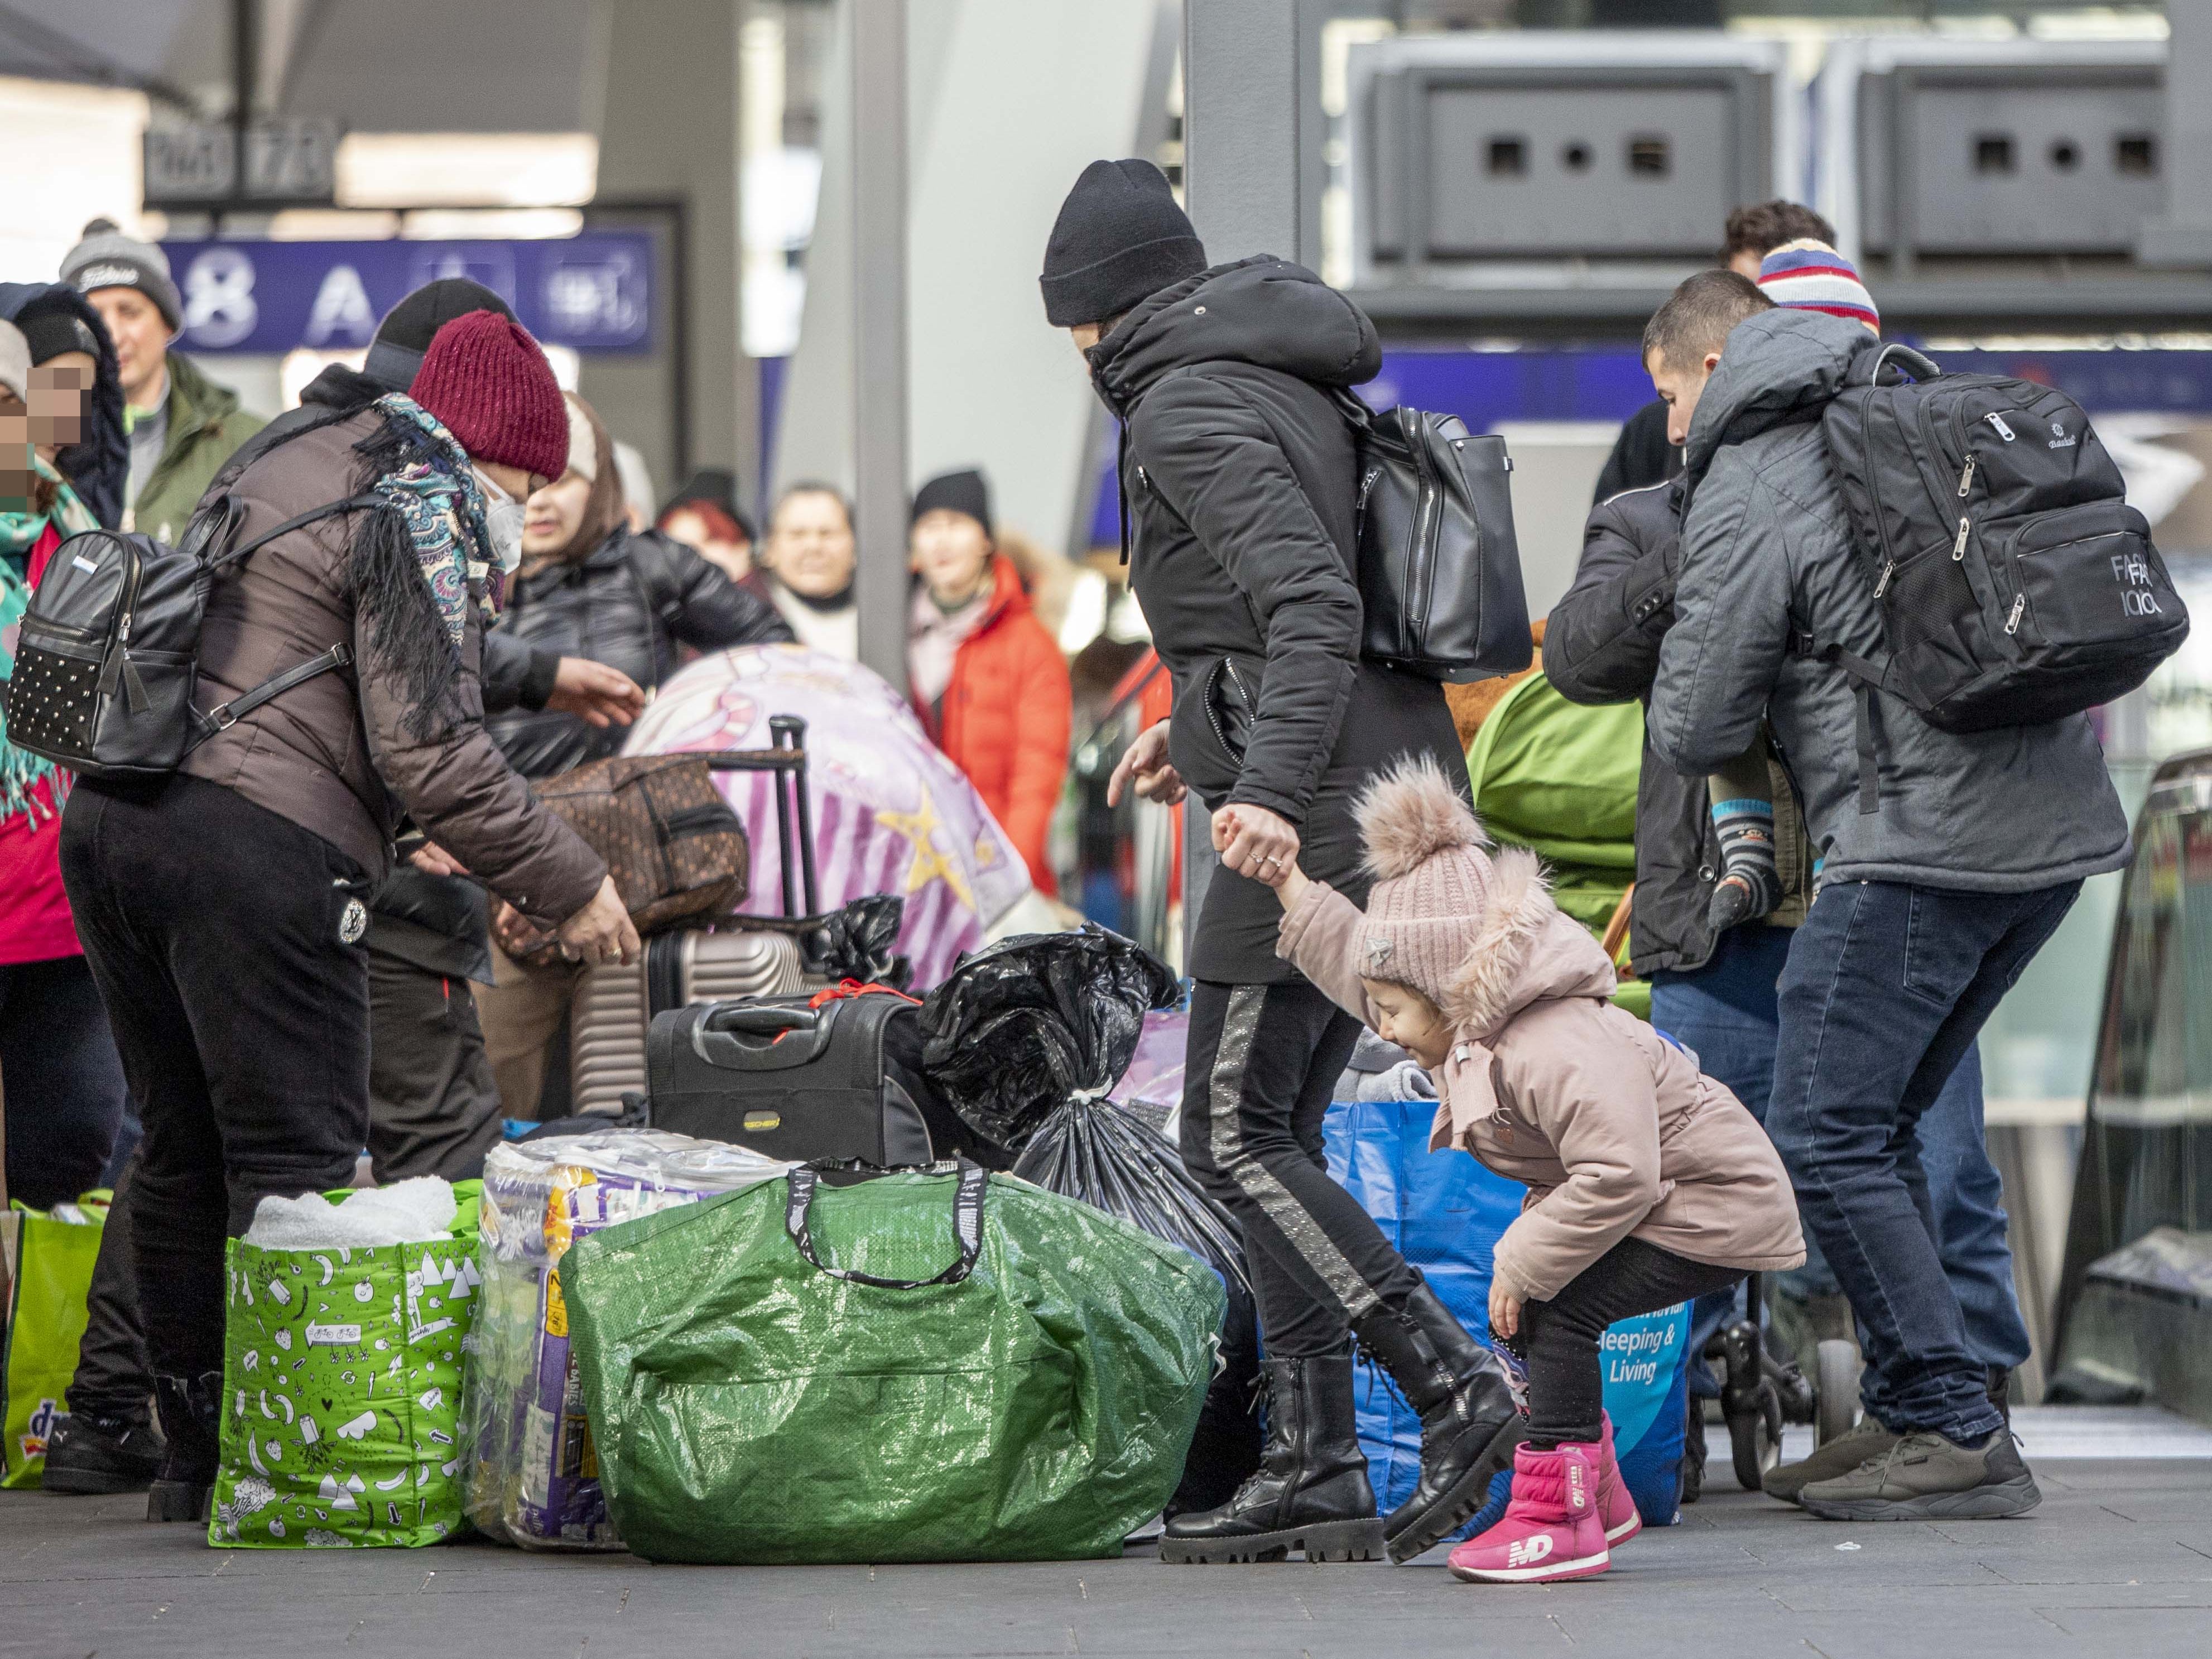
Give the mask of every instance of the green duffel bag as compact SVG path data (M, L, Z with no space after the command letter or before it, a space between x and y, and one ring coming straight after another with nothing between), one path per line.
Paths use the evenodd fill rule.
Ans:
M749 1190L609 1228L574 1244L562 1263L572 1340L608 1503L622 1537L635 1553L654 1560L763 1564L1059 1559L1112 1555L1174 1492L1212 1371L1225 1295L1217 1275L1190 1255L1089 1206L963 1162L956 1175L913 1170L860 1177L804 1170Z

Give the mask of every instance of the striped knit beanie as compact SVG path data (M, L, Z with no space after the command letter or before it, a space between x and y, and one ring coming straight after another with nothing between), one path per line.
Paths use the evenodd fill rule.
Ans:
M1757 285L1777 307L1816 311L1861 323L1878 335L1881 323L1875 303L1854 264L1829 245L1809 239L1796 240L1767 254L1762 262Z

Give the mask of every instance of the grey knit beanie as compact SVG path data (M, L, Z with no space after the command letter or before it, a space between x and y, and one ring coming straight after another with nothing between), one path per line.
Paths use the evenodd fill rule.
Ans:
M173 332L182 327L182 302L165 252L156 245L129 237L110 219L96 218L86 224L82 240L63 258L59 279L87 295L100 289L121 287L135 288L155 305Z

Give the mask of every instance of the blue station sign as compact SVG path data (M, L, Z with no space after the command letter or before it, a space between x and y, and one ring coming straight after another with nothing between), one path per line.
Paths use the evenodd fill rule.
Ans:
M367 347L380 319L409 291L435 278L468 276L501 295L537 339L586 354L641 354L652 350L657 289L654 239L647 232L608 230L556 240L456 241L173 241L163 244L185 303L181 346L195 353L276 355L299 348L341 352Z

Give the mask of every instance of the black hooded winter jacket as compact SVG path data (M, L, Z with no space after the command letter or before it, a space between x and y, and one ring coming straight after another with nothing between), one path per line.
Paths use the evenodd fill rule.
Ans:
M520 641L539 655L583 657L619 669L646 690L654 690L674 670L679 645L709 652L739 646L792 641L792 629L772 605L686 545L651 530L634 533L619 526L604 543L580 559L520 576L512 583L495 634ZM520 774L536 780L617 752L629 732L622 726L596 728L577 715L555 711L512 710L488 720L492 736Z
M1360 659L1362 610L1353 576L1357 468L1352 434L1326 389L1372 380L1382 354L1371 322L1310 271L1272 256L1259 256L1190 276L1142 301L1088 355L1096 389L1122 424L1120 471L1132 584L1176 687L1170 750L1179 774L1211 810L1235 801L1267 807L1300 829L1302 868L1364 903L1368 884L1351 805L1367 779L1403 754L1426 750L1464 789L1465 765L1441 687ZM1188 971L1214 983L1273 982L1297 977L1273 952L1280 909L1270 889L1218 869L1210 884Z
M47 312L62 311L86 322L100 348L94 384L84 403L81 441L59 451L54 464L102 527L120 526L130 456L117 357L102 319L80 292L68 283L0 283L0 319L17 323Z

